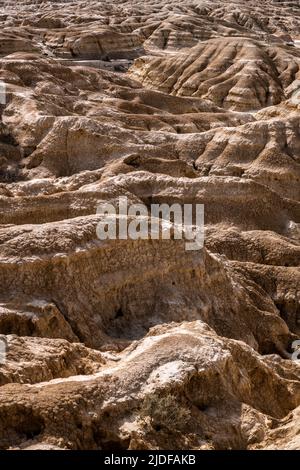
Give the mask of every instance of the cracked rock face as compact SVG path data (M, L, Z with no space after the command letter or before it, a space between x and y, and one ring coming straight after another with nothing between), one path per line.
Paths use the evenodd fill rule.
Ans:
M0 4L0 78L1 82L0 127L0 342L6 352L0 356L0 449L300 449L300 365L293 345L300 337L300 12L299 1L251 0L155 1L6 1ZM186 252L184 240L98 240L96 229L102 215L96 214L99 203L116 203L121 196L150 209L151 204L205 204L205 248Z

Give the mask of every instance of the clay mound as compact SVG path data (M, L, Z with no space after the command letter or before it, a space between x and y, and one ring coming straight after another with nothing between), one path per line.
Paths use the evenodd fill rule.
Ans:
M169 57L159 58L142 58L137 61L132 70L132 77L141 80L144 84L173 95L202 97L210 100L219 106L234 110L250 111L277 104L285 98L284 91L299 75L300 53L285 47L280 48L256 41L234 38L219 38L202 42L190 50L188 56L184 53Z
M0 405L0 413L7 433L0 433L0 445L5 448L8 444L25 448L39 448L47 443L56 448L83 449L106 449L112 446L124 449L145 449L155 447L177 447L184 436L186 441L182 448L213 449L238 449L254 446L275 434L274 430L284 426L283 418L298 403L300 390L297 377L290 375L282 363L278 361L278 371L283 367L282 375L273 371L269 361L260 357L251 349L240 342L218 338L210 328L200 321L153 328L145 339L133 345L123 352L118 364L106 365L95 375L76 376L30 385L6 385L0 388L0 404L4 397L7 403ZM141 419L151 406L170 411L175 408L184 418L175 432L163 414L159 419L154 415L154 425L163 426L162 432L155 432L149 424ZM61 426L66 427L66 417L68 417L68 436L61 438Z
M0 72L0 449L214 449L299 448L300 377L294 342L300 336L300 207L299 203L300 107L300 10L298 2L239 0L234 2L155 0L151 2L69 1L25 1L0 4L1 45ZM148 208L143 221L149 224L152 204L205 204L205 246L200 250L186 251L185 240L176 240L172 223L170 239L99 240L96 228L102 217L96 210L101 202L117 205L120 197Z
M143 53L142 46L142 42L138 35L127 35L111 28L111 30L104 29L103 31L95 32L92 34L81 32L78 38L73 35L72 39L66 38L64 47L67 51L69 50L72 56L75 57L87 59L99 59L134 58Z
M36 52L39 50L37 45L30 41L30 38L25 35L19 33L18 31L5 30L1 31L0 44L0 56L2 57L13 53L22 51L23 52Z
M0 365L0 384L3 385L7 383L33 383L47 381L57 378L83 374L92 374L100 370L106 362L105 356L96 351L87 349L83 345L62 340L51 340L40 338L32 338L23 336L6 335L8 351L8 365Z

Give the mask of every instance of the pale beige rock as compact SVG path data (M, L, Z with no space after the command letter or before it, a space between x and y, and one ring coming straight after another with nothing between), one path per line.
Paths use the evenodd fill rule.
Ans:
M292 359L293 341L300 339L300 192L300 8L298 3L270 0L202 1L186 0L60 2L23 0L0 3L0 80L5 83L5 96L0 95L0 342L6 345L6 361L0 364L0 448L36 450L74 449L299 449L300 363ZM129 203L200 203L205 205L205 247L201 251L186 251L183 240L98 240L96 206L104 201L116 204L120 196L126 196Z

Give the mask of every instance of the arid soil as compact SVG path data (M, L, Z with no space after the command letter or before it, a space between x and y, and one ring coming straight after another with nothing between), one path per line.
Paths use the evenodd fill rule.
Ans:
M258 0L197 0L77 1L23 0L0 2L0 79L6 91L0 107L0 339L7 344L6 358L0 366L0 449L300 449L300 361L294 360L292 343L300 337L300 1ZM115 203L122 196L135 203L205 204L205 248L186 252L184 240L99 240L96 233L98 204L104 201Z

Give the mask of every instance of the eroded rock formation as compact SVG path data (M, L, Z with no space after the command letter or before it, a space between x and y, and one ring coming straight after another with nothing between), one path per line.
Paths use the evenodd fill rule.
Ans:
M300 364L292 358L292 343L300 337L300 164L300 7L298 1L259 0L224 2L213 0L179 2L171 0L103 2L105 1L19 1L0 4L0 93L0 341L6 345L6 358L0 366L0 448L5 449L299 449ZM205 247L199 251L186 251L183 240L98 240L96 207L103 201L115 203L123 195L132 203L205 204ZM155 412L163 407L176 415L172 426Z

